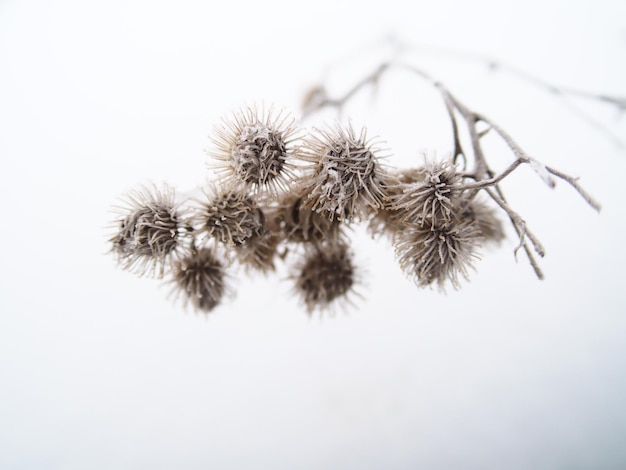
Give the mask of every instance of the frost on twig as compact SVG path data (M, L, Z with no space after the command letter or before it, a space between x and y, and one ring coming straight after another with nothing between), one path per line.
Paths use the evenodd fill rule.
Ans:
M200 199L176 201L172 189L141 189L128 195L115 223L115 234L110 238L111 250L121 267L141 275L167 277L186 304L206 313L217 307L231 287L229 272L241 265L248 274L266 275L273 272L279 263L288 263L293 292L308 313L333 310L336 305L348 305L357 293L361 275L350 245L350 225L365 223L374 236L384 236L391 241L399 266L420 287L430 286L459 288L471 271L483 245L500 243L505 235L501 219L509 221L518 239L515 255L522 249L538 279L544 279L538 261L546 253L542 244L521 215L507 201L503 189L508 177L523 166L529 166L548 187L555 188L558 179L571 185L593 209L600 211L600 205L581 186L578 179L547 165L527 153L498 123L466 105L446 86L420 68L396 59L382 62L343 93L333 97L322 82L306 93L300 122L284 110L253 106L233 114L213 130L210 166L218 171ZM416 86L429 86L437 93L447 116L451 138L449 155L442 159L427 159L408 168L397 168L389 164L376 139L369 138L365 129L337 121L306 130L299 128L308 118L328 108L344 114L362 89L382 87L382 78L397 71L408 72L417 79ZM499 171L494 171L493 158L482 145L486 134L501 141L508 152L497 154ZM595 98L624 108L622 100L599 95Z

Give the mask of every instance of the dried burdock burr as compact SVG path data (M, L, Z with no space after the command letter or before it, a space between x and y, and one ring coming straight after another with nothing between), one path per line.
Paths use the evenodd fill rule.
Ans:
M175 191L170 187L164 184L161 188L144 186L130 192L121 200L121 204L115 208L119 215L115 223L116 233L110 239L111 251L122 268L135 273L141 276L146 275L157 277L162 277L169 261L180 251L181 241L189 231L189 225L184 222L179 212L179 208L175 201Z
M211 248L203 248L198 250L194 248L187 256L182 257L173 264L171 280L178 295L183 297L183 302L192 306L196 311L208 313L220 304L227 291L227 277L224 264L219 258L215 249Z
M342 305L350 301L350 295L354 293L358 278L357 268L354 263L352 253L346 244L341 243L323 248L317 247L307 250L301 260L294 266L292 277L295 281L294 291L304 304L309 315L315 311L333 310L333 306Z
M221 189L212 185L205 193L205 198L200 201L196 201L195 212L193 220L198 235L205 235L229 246L237 246L245 243L248 239L259 236L264 230L264 213L253 198L241 189Z
M331 219L336 218L341 221L361 220L371 211L381 207L383 194L381 187L382 171L377 153L378 149L367 139L364 127L357 135L351 125L344 127L337 125L323 129L316 129L305 138L297 153L297 157L306 164L305 174L302 184L307 195L304 205L315 211L324 213Z
M221 177L223 185L227 187L239 187L256 192L266 191L275 194L280 189L286 189L293 176L293 171L291 159L292 144L298 134L294 119L289 113L271 108L267 110L253 106L233 114L230 118L224 119L221 125L216 126L212 139L214 147L207 152L216 160L214 165Z

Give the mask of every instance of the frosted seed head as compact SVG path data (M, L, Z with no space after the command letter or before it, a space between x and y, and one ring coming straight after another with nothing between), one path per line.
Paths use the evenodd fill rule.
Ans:
M423 180L424 176L424 172L422 168L415 169L403 169L384 173L381 179L381 188L383 195L382 202L382 207L373 213L368 223L368 230L373 237L377 237L382 235L386 235L392 238L395 232L403 226L406 215L405 211L395 208L394 203L398 198L403 195L404 188L408 185Z
M205 248L199 250L195 250L189 255L178 260L173 266L171 280L178 295L183 297L185 305L190 304L196 311L208 313L219 305L227 291L226 282L226 274L224 266L213 249Z
M141 276L146 275L157 277L162 277L167 264L180 248L180 243L190 226L182 222L178 207L175 203L174 190L166 185L159 189L155 186L151 187L142 187L129 193L123 200L123 204L115 208L121 215L115 223L117 229L115 235L110 238L111 248L110 252L116 257L119 264L123 269L133 272Z
M405 274L414 280L419 287L431 285L435 283L442 289L449 280L456 289L460 287L459 276L468 279L468 268L472 267L473 260L477 258L476 251L479 245L480 237L474 223L464 222L455 222L443 227L431 227L426 225L412 224L407 224L395 234L393 242L398 261Z
M306 174L303 185L307 194L305 205L313 210L324 213L331 219L337 218L341 221L361 220L372 208L376 209L382 206L381 178L378 158L376 154L377 150L366 138L365 128L357 135L351 126L344 128L337 125L333 128L317 129L305 139L303 144L296 155L307 164Z
M254 271L266 274L275 270L275 260L278 253L278 248L282 240L280 231L277 220L275 208L265 207L259 210L263 217L263 224L260 230L257 230L254 235L248 238L242 243L234 246L232 252L239 263L248 271Z
M205 194L206 200L198 201L198 206L193 220L199 234L203 234L229 246L237 246L243 244L249 239L260 235L264 230L264 217L263 212L257 205L253 198L241 190L236 189L221 190L211 186Z
M467 220L474 224L478 232L484 243L490 243L496 245L500 244L505 237L504 229L501 220L497 217L494 209L481 200L477 199L473 199L466 207L462 214L463 219Z
M391 191L389 208L403 212L403 220L409 223L423 224L432 227L445 225L458 218L461 214L462 207L460 199L461 193L460 186L462 179L453 165L446 161L440 162L431 162L413 176L422 177L412 182L409 174L405 174Z
M349 301L349 296L354 290L357 280L357 274L351 253L345 244L331 246L329 249L317 249L308 250L300 263L296 265L292 276L295 280L295 292L304 303L308 313L312 314L315 310L323 311L332 308L333 304Z
M221 174L224 185L232 187L241 186L245 189L256 192L268 191L274 194L280 189L285 189L293 177L293 171L290 160L292 151L291 146L296 134L295 119L285 112L272 109L266 112L255 107L250 107L223 121L222 125L215 128L215 134L212 140L215 147L208 153L217 160L214 166Z
M278 253L278 247L282 239L274 232L267 230L263 234L250 238L243 244L235 247L235 254L239 263L247 269L253 271L257 271L266 274L275 270L275 260Z
M306 206L304 202L306 198L306 194L291 193L284 196L279 203L278 216L281 230L286 241L298 243L321 243L339 239L340 235L340 224L337 218L330 219L326 214L317 212Z

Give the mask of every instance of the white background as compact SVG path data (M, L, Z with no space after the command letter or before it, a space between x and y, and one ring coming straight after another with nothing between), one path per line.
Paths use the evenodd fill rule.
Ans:
M493 58L557 84L626 97L626 3L618 1L317 2L69 1L1 0L0 5L0 137L2 221L0 235L0 469L250 468L609 469L626 467L626 299L623 282L625 218L623 180L626 170L626 152L596 124L626 143L626 128L616 109L588 101L572 102L594 120L594 125L551 94L506 72L490 72L483 62L434 51L433 47ZM604 206L598 215L565 183L551 191L526 167L503 184L512 204L546 245L545 281L537 281L525 260L514 261L515 238L508 226L508 239L498 250L487 250L461 291L418 290L396 267L389 244L356 234L354 248L365 271L357 306L332 318L309 318L291 291L283 269L270 278L233 276L237 294L207 318L182 309L159 281L139 279L116 268L106 251L111 204L139 183L167 181L185 193L210 178L204 153L213 124L241 105L261 100L287 107L297 115L300 95L332 65L347 85L362 77L360 65L389 33L420 47L410 60L441 79L463 101L502 124L532 156L575 176ZM446 154L448 125L426 83L401 78L382 82L374 107L352 117L387 144L392 165L416 161L422 152ZM504 165L512 156L494 140L489 156Z

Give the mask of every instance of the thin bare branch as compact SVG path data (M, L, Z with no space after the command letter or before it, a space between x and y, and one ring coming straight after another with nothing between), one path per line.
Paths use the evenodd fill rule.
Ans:
M463 184L461 187L462 190L467 190L487 188L496 184L503 180L507 176L515 170L519 166L524 163L521 159L517 159L506 169L498 175L494 177L486 179L479 180L475 182Z
M549 187L554 188L555 186L555 182L550 176L546 168L543 164L526 153L506 131L489 119L482 115L478 115L479 119L489 125L503 140L513 153L515 157L525 163L528 163L531 167Z
M515 255L520 248L523 248L526 253L530 263L539 279L543 279L544 278L543 274L536 261L528 245L525 240L526 236L530 240L536 253L542 257L545 255L545 250L537 238L527 227L526 222L516 212L512 210L504 200L490 188L486 188L485 190L489 195L508 215L520 239L518 247L514 251Z
M449 98L447 94L443 94L445 106L451 122L453 138L453 163L457 161L458 157L463 157L465 167L467 160L460 141L457 122L455 114L454 104Z
M547 171L556 176L562 179L571 185L583 198L592 208L599 212L601 209L601 205L580 186L576 178L563 173L553 168L546 166Z
M626 148L626 143L615 134L609 130L607 126L593 118L590 113L573 105L572 100L567 98L599 102L613 107L620 113L626 112L626 97L591 92L570 87L561 86L548 81L512 65L479 54L439 47L403 43L396 38L395 43L402 43L401 50L405 52L418 49L434 51L437 55L454 57L455 60L466 60L484 64L490 71L501 71L545 91L555 97L573 113L585 121L598 131L614 142L615 145L622 149Z
M376 84L382 75L389 67L389 63L383 63L372 72L360 81L341 97L336 99L325 97L321 99L316 109L307 110L303 117L307 117L311 113L324 107L332 107L340 109L357 93L366 86L372 84Z

